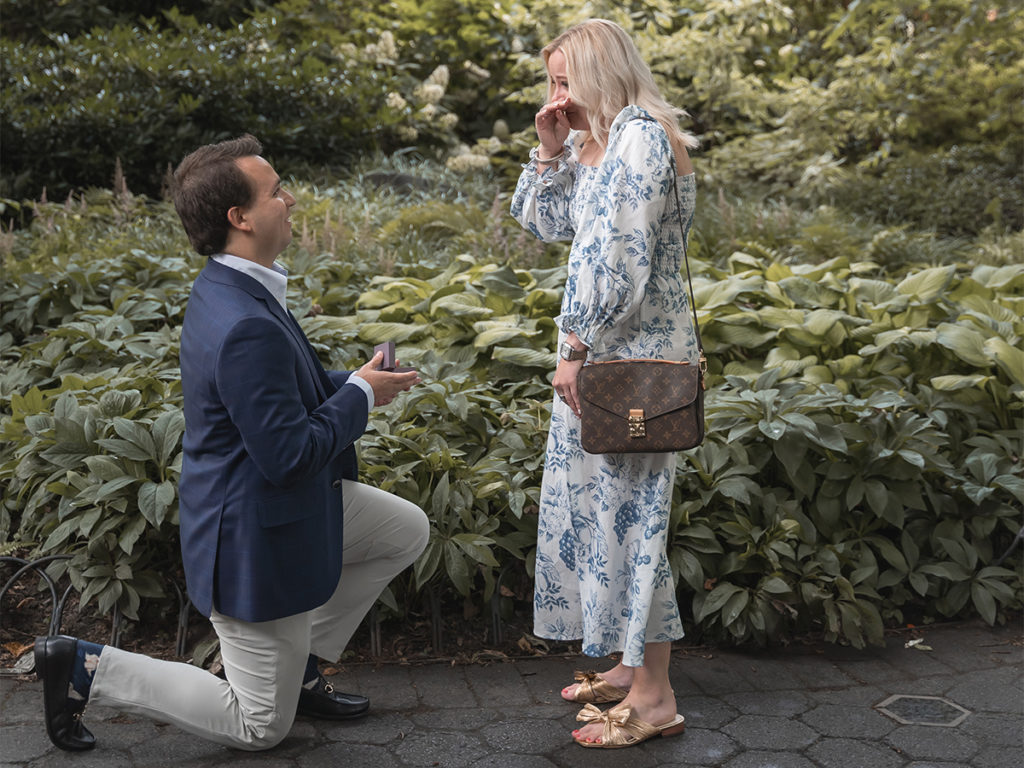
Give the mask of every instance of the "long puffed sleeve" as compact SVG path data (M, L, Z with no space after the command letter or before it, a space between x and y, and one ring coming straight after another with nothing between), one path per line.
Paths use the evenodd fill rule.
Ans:
M601 338L629 317L644 300L661 229L661 219L671 194L674 169L670 143L662 126L638 109L632 106L620 113L610 131L609 142L590 196L582 211L569 258L569 274L558 323L565 333L573 331L588 348L600 352L605 345Z
M511 214L522 226L544 242L572 239L575 233L570 217L569 209L575 174L576 159L574 144L571 135L564 145L565 153L554 168L550 166L542 172L538 172L538 164L532 152L530 162L524 165L512 199Z

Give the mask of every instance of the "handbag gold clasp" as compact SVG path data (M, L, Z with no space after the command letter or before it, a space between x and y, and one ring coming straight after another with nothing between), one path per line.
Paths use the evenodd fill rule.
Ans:
M643 409L630 409L628 418L629 428L629 434L630 438L642 438L646 437L645 417Z

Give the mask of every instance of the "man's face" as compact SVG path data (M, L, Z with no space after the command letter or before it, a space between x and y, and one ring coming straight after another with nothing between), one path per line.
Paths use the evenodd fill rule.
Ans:
M240 209L246 222L251 226L250 234L257 249L268 267L292 240L290 213L296 201L293 196L282 187L280 177L263 157L249 156L238 159L236 163L246 176L253 190L253 198L250 204Z

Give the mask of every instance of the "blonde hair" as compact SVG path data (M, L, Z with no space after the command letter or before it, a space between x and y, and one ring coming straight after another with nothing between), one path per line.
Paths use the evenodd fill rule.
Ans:
M565 56L570 96L575 103L586 110L591 129L590 134L602 147L606 146L611 125L621 110L630 104L641 107L663 126L673 146L696 147L699 143L693 135L679 128L678 120L688 115L685 111L671 105L662 97L649 68L643 60L631 38L619 25L605 19L591 19L567 29L540 51L545 64L557 49ZM549 80L548 101L553 97L554 86Z

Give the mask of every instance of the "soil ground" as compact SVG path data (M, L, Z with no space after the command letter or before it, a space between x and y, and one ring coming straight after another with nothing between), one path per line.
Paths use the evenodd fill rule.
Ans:
M380 622L375 643L373 615L364 620L340 662L408 662L447 659L455 663L492 660L500 658L578 652L580 645L545 641L530 636L529 603L509 595L504 600L504 612L499 633L495 633L490 610L483 611L451 601L441 607L440 644L435 643L436 628L428 610L410 610L404 618L391 617ZM31 650L35 637L46 634L52 612L52 603L47 591L36 591L36 580L23 578L10 586L0 602L0 669L10 669L21 656ZM177 604L167 604L162 611L149 610L138 622L122 620L118 645L127 650L165 659L177 659ZM62 614L61 633L109 644L112 639L112 616L99 616L93 604L80 613L76 594L71 594ZM186 658L200 654L214 635L208 620L191 608L186 646ZM11 573L0 570L0 584L4 583Z

